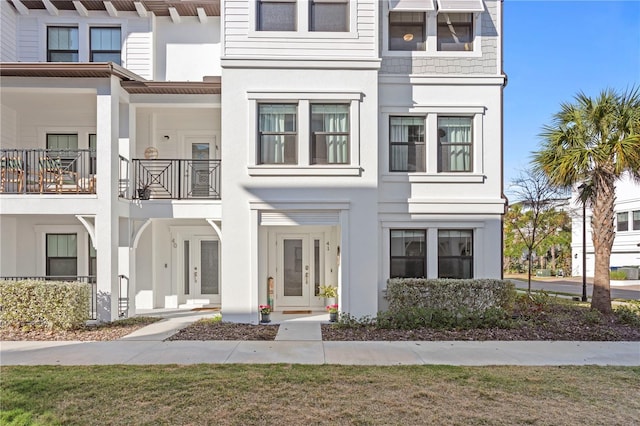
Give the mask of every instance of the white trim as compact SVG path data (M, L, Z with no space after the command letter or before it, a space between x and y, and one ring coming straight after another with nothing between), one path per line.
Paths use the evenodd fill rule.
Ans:
M59 10L52 4L51 0L42 0L43 3L50 15L54 16L58 16L59 14Z
M249 176L361 176L362 172L362 168L360 167L346 166L327 166L323 165L317 166L297 166L257 165L255 166L248 166L247 169Z
M426 174L402 172L390 172L386 174L382 174L382 182L394 182L401 183L405 182L414 183L482 183L486 180L487 176L483 174L463 173L458 173L454 174L448 173L430 174Z
M201 7L196 7L198 18L200 22L200 23L205 24L208 22L208 17L205 10Z
M346 100L357 101L363 101L364 93L356 91L342 91L338 92L324 91L288 91L284 90L270 91L259 91L247 90L247 99L252 100L266 101L275 100L285 100L293 102L299 100L323 100L342 101Z
M95 221L96 215L76 215L76 218L83 224L89 235L93 248L97 250L97 246L95 232ZM93 223L91 223L86 219L93 219Z
M14 0L13 3L20 15L27 15L29 14L29 10L22 2L22 0Z
M340 224L340 215L339 210L324 210L322 211L306 211L302 212L290 211L263 211L259 212L259 226L335 226Z
M179 14L179 13L175 7L168 7L168 12L169 10L170 17L173 23L180 23L181 21L181 17Z
M84 5L78 0L74 0L73 3L76 10L78 14L84 17L88 17L88 11Z
M380 106L380 112L384 114L394 115L403 114L423 115L428 114L436 114L440 115L445 114L473 115L480 114L485 114L486 110L486 106L444 105L440 106L436 105L417 105L415 106Z
M135 1L134 4L136 10L140 18L145 18L148 16L148 12L145 7L141 1Z
M267 211L272 210L316 210L320 211L327 210L350 210L350 201L346 200L326 200L309 201L287 200L276 200L270 201L256 200L254 201L249 201L250 210L263 210Z
M107 12L108 13L110 17L117 18L118 16L118 10L116 9L111 1L104 1L103 3Z
M506 75L475 75L471 76L467 75L437 75L433 74L427 75L399 75L383 74L379 76L379 84L401 84L405 85L409 84L416 85L468 85L479 86L504 85L506 79Z
M222 243L222 232L219 226L215 223L214 219L206 218L206 222L213 228L220 242Z
M235 56L231 58L222 56L221 61L221 67L224 69L236 68L243 69L260 69L264 68L275 69L290 69L294 68L299 69L337 69L344 70L355 69L359 70L364 69L379 70L382 60L379 58L351 58L338 60L329 58L325 59L308 59L304 58L271 56L267 57L249 57Z
M137 230L134 230L131 247L133 249L137 249L138 244L144 230L151 224L152 220L153 219L147 218L143 223Z

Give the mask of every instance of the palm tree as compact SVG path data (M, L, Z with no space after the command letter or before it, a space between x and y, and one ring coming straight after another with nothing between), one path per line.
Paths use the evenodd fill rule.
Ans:
M541 135L543 142L542 148L533 154L533 161L549 178L552 183L568 189L581 182L579 197L592 208L592 235L595 254L595 268L592 307L604 313L611 312L610 283L609 279L610 255L615 235L614 220L615 182L626 172L640 182L640 93L636 87L622 93L609 89L603 91L594 100L581 92L575 96L574 103L562 103L560 111L553 116L552 124L544 126Z

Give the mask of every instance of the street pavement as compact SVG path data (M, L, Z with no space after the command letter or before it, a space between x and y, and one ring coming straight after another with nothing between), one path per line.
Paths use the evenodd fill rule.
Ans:
M531 286L532 290L544 290L556 292L561 292L574 294L577 296L582 296L582 277L571 277L563 278L547 277L543 279L537 277L532 279ZM640 300L640 281L627 281L624 286L611 285L611 295L612 299ZM513 281L517 288L527 289L527 278L519 276L518 278L505 277L505 279ZM592 278L587 278L587 295L590 300L593 291Z

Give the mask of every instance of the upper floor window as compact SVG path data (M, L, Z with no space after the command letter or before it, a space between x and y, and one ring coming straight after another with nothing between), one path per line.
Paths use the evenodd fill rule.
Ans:
M390 278L417 278L426 277L426 230L390 230Z
M425 12L389 12L389 49L403 51L424 51L426 46L425 41L426 32L425 17Z
M472 148L472 117L438 117L438 172L472 172L471 156Z
M619 212L621 213L617 213L617 231L628 231L629 229L629 216L628 212Z
M438 278L468 279L473 278L473 230L438 230Z
M390 117L390 171L395 172L425 172L425 122L424 117Z
M52 26L47 28L47 61L52 62L78 62L79 58L78 53L78 27L56 27Z
M632 222L633 230L640 230L640 210L638 210L632 212Z
M257 23L259 31L296 31L296 21L297 9L295 0L258 0L257 10L258 18Z
M437 19L437 51L473 51L473 13L439 13Z
M349 164L349 104L311 104L311 164Z
M92 27L90 30L90 62L111 62L121 65L121 29L116 27Z
M293 104L259 104L259 164L297 164L297 105Z
M311 0L311 8L310 31L342 32L349 32L349 18L348 9L349 5L347 0Z

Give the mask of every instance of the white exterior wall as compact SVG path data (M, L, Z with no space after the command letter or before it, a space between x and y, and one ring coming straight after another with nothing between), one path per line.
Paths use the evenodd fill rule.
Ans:
M221 76L220 59L220 17L208 17L205 23L200 22L197 17L182 17L179 23L173 23L169 17L159 17L155 19L156 49L156 80L177 81L203 81L204 76Z
M0 1L0 62L15 62L17 59L17 22L16 13L7 1Z
M625 266L640 266L640 230L633 227L632 211L640 211L640 184L632 181L626 174L622 179L616 182L616 200L614 206L615 211L614 218L618 212L629 212L629 231L616 231L609 265L613 268ZM583 271L582 260L583 249L582 240L582 231L583 223L582 206L577 197L577 191L573 191L571 200L572 222L572 275L581 276ZM589 278L594 276L595 259L591 228L591 222L592 214L590 209L587 205L586 214L586 274ZM617 222L613 224L617 228Z

